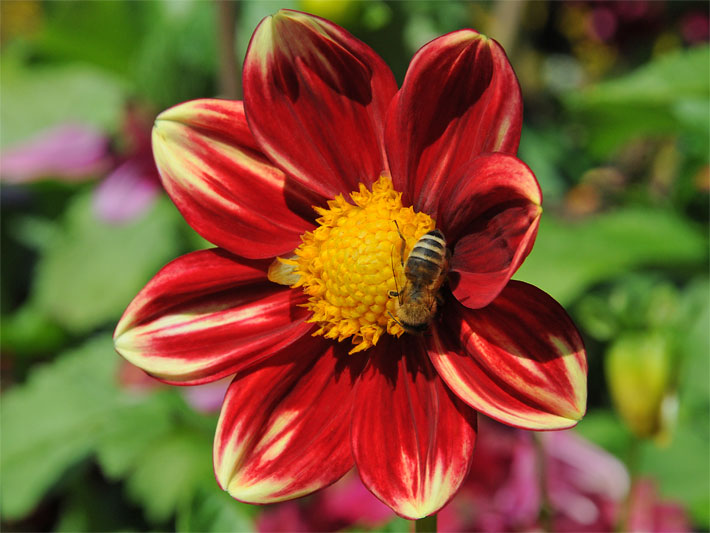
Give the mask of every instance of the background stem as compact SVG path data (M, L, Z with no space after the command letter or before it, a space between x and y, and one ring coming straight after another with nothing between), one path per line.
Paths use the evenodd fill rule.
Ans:
M437 529L437 516L438 515L434 514L414 521L414 531L417 533L436 533Z
M217 0L216 5L218 49L219 63L219 91L221 96L231 99L241 99L241 83L235 49L236 43L236 15L237 3L231 0Z
M638 478L639 455L640 451L641 441L638 437L632 436L629 445L627 460L627 468L629 472L630 480L630 484L628 493L622 505L617 526L617 531L621 532L629 530L634 493Z
M535 444L536 457L537 461L537 471L540 496L540 500L539 523L543 531L548 532L553 531L552 518L552 510L550 502L547 482L548 472L547 458L541 435L538 433L533 433L533 440Z

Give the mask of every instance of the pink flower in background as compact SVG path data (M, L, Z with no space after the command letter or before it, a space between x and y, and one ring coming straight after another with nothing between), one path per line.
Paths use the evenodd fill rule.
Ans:
M97 187L94 194L93 205L95 215L100 219L109 222L118 223L130 220L138 217L150 207L161 190L157 177L157 173L151 157L135 156L125 161L112 171Z
M439 531L525 531L540 530L546 526L539 521L543 505L548 506L553 532L595 532L615 530L629 490L630 480L624 465L612 455L572 431L538 433L544 453L547 504L541 490L538 456L532 433L509 428L481 416L479 423L482 429L477 443L477 455L468 478L459 494L439 515ZM680 506L660 500L649 481L641 480L634 488L629 525L634 531L690 531L687 515Z
M0 178L7 183L28 183L45 179L56 179L69 182L76 182L89 179L108 172L105 178L97 187L94 193L93 208L98 219L113 223L125 222L139 216L149 208L161 190L158 173L151 152L150 138L153 116L133 105L128 105L124 115L121 140L125 148L117 155L113 153L109 136L89 125L76 123L62 124L42 132L23 143L14 146L0 153Z
M129 104L124 115L122 127L123 139L126 145L123 156L112 172L100 183L95 192L93 206L97 217L108 222L119 223L138 217L150 207L162 189L157 169L154 162L151 147L151 132L154 115L133 104Z
M11 146L0 154L0 175L6 183L25 183L47 178L61 179L67 181L83 181L109 169L112 162L110 151L110 140L106 135L89 125L77 123L66 123L51 128L22 143Z
M540 531L545 527L540 520L543 504L551 514L552 530L558 532L590 532L615 531L631 482L625 467L618 459L571 431L539 433L545 455L547 495L546 505L541 490L537 451L531 432L506 427L487 418L480 417L479 423L482 430L477 441L476 455L469 475L459 493L439 512L438 532L488 531ZM294 531L332 531L358 526L376 529L395 517L394 513L370 494L355 473L351 472L345 478L305 500L265 506L257 522L257 528L262 533ZM660 500L651 480L643 479L635 484L628 527L634 531L660 532L665 531L683 532L690 531L688 518L681 506Z
M440 514L440 531L511 531L540 529L539 519L544 500L540 484L540 476L537 452L532 433L508 428L487 419L480 419L486 437L479 437L477 456L461 494ZM629 488L629 477L622 463L609 454L570 431L540 433L541 444L545 454L547 501L555 531L605 531L613 529L618 505L624 498Z
M232 380L232 375L216 381L191 387L184 387L179 390L189 405L196 411L208 414L217 413L221 408L227 390Z
M664 533L671 532L686 532L691 531L690 520L682 506L676 503L661 500L654 482L649 479L641 479L634 485L628 526L631 531L642 532Z
M710 38L710 19L707 14L700 10L685 13L681 20L681 33L685 41L690 44L697 44L707 42Z
M354 470L329 487L315 494L308 499L265 506L256 523L259 533L274 533L300 531L335 531L355 525L370 528L378 528L396 516L393 511L374 496L363 484Z

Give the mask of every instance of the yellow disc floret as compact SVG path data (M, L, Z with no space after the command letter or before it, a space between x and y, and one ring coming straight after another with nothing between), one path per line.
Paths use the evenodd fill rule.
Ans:
M294 287L301 287L310 298L306 306L314 313L310 320L320 326L314 334L342 341L350 337L355 345L350 354L374 346L384 332L399 336L404 332L395 319L395 300L388 295L390 291L401 290L404 279L402 263L419 238L435 227L434 221L427 215L402 206L401 193L395 191L388 176L381 176L370 191L361 183L359 190L350 194L352 204L341 195L328 202L328 209L316 207L318 228L302 236L302 243L291 258L278 260L286 267L290 266Z

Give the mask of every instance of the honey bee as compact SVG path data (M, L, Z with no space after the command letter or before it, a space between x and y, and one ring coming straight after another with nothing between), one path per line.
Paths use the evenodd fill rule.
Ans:
M400 232L402 240L401 255L400 261L403 266L406 280L403 290L389 291L389 297L398 297L396 304L396 316L389 315L407 332L413 334L422 334L428 327L437 310L439 302L439 290L446 278L449 268L450 253L446 247L446 243L443 233L436 228L422 236L415 244L404 263L404 246L406 241Z

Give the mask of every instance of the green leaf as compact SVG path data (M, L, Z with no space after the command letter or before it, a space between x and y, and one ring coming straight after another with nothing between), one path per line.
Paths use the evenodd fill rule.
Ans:
M103 472L109 479L124 479L128 496L143 507L148 520L155 524L163 524L177 513L177 519L185 524L192 524L189 529L196 531L209 531L208 520L216 520L215 531L244 530L239 527L228 527L229 523L245 524L244 509L236 511L240 518L236 523L234 509L227 507L224 500L213 501L211 494L222 495L213 475L211 452L216 420L192 412L175 388L168 387L148 394L128 397L113 414L111 422L97 446L97 457ZM227 497L236 506L244 506Z
M575 428L575 431L584 437L617 457L626 458L629 443L632 435L615 414L608 410L597 409L589 411Z
M38 53L54 59L88 62L123 75L129 75L136 54L140 48L149 17L154 10L152 2L53 2L44 6L46 14L43 27L34 44Z
M661 477L663 484L661 488L670 496L679 498L688 504L696 524L706 531L710 527L710 419L707 415L710 411L710 344L710 301L708 297L710 286L706 278L691 282L684 291L683 310L677 329L680 349L683 357L679 385L679 427L667 455L658 458L663 464L656 464L658 450L649 452L648 468ZM678 469L671 468L672 461L679 461Z
M178 254L178 240L175 209L163 198L142 218L120 225L113 225L99 221L93 213L90 195L81 195L68 208L63 230L44 252L37 266L36 284L33 288L33 299L47 314L72 332L82 333L109 322L116 321L130 301L159 268Z
M99 439L116 404L115 368L118 362L110 336L102 336L89 341L79 348L63 355L55 362L35 369L25 384L16 386L4 394L2 403L0 465L2 472L3 489L0 494L3 517L7 519L20 518L33 509L47 491L58 481L66 470L89 455Z
M710 95L710 46L700 46L689 50L681 50L661 56L624 77L600 83L586 90L570 93L564 100L567 107L576 114L579 121L587 130L588 137L586 144L590 151L598 156L609 156L627 141L638 135L665 135L685 132L691 137L700 137L704 140L703 146L707 147L710 136L708 120L708 99Z
M172 391L167 390L164 394L152 393L145 395L138 394L130 399L130 403L123 405L115 412L110 425L107 429L97 447L97 458L104 474L111 479L120 479L128 475L150 449L153 444L158 442L166 436L175 426L171 403L167 397Z
M601 107L613 104L626 104L631 102L639 104L671 105L682 99L702 99L707 98L710 85L710 47L704 45L689 49L682 49L661 56L620 78L600 83L584 91L572 93L568 98L576 105L588 107Z
M236 531L244 532L256 530L251 517L256 507L251 505L239 502L230 497L228 493L220 490L215 481L213 488L204 488L198 492L190 505L179 509L176 524L177 532L215 532Z
M111 131L115 128L123 111L124 87L116 78L98 69L84 65L47 66L28 68L9 58L2 58L1 65L0 89L4 102L13 104L0 106L0 146L4 147L23 140L45 129L64 122L80 122L93 125L102 130Z
M385 525L378 529L379 532L384 533L404 533L408 532L412 530L412 521L400 517L396 517L385 524Z
M564 137L559 130L544 131L525 127L522 133L518 157L527 164L534 173L539 183L546 202L560 200L564 193L565 183L559 169L561 163L570 151L563 145Z
M12 235L16 240L33 249L40 251L45 248L56 238L58 230L58 225L55 220L51 220L46 217L28 214L11 219L9 224Z
M705 431L699 431L690 423L685 423L676 430L672 444L667 448L662 448L646 442L642 449L640 470L643 474L652 476L658 481L661 494L665 497L682 501L688 508L698 526L705 531L710 525L710 435ZM707 417L707 411L702 416Z
M710 419L706 416L710 409L710 356L710 330L708 326L710 322L710 301L707 296L710 292L710 284L706 278L690 283L684 292L681 311L676 329L679 341L679 345L683 358L680 387L681 414L693 420L696 426L703 426L710 434Z
M185 100L203 97L213 96L217 90L215 84L218 60L217 41L214 34L216 17L215 4L202 2L163 2L156 4L156 12L143 44L136 56L134 75L138 91L160 108L168 107Z
M213 478L211 451L212 447L211 439L203 434L183 429L177 429L152 444L149 450L140 457L135 469L127 479L127 489L130 496L135 500L141 503L149 520L156 523L164 522L172 516L178 508L189 505L198 486L208 477Z
M563 304L571 302L591 285L636 268L648 266L687 269L703 269L707 256L707 242L702 232L686 220L670 211L646 208L626 208L577 222L568 222L543 214L536 242L532 252L514 278L534 284L546 291Z
M60 348L67 340L67 335L61 327L29 303L8 316L3 316L0 322L0 346L4 352L24 356L43 355L51 353Z
M660 330L672 335L674 329L681 318L679 314L679 291L672 283L657 273L639 272L630 272L614 279L609 285L595 290L584 295L575 308L575 318L580 326L590 335L599 340L608 341L634 331Z
M135 511L134 506L130 505L121 494L122 487L117 484L109 484L93 474L91 470L87 469L82 476L76 476L63 489L58 519L52 524L52 531L61 533L92 532L116 532L147 531L147 525Z

